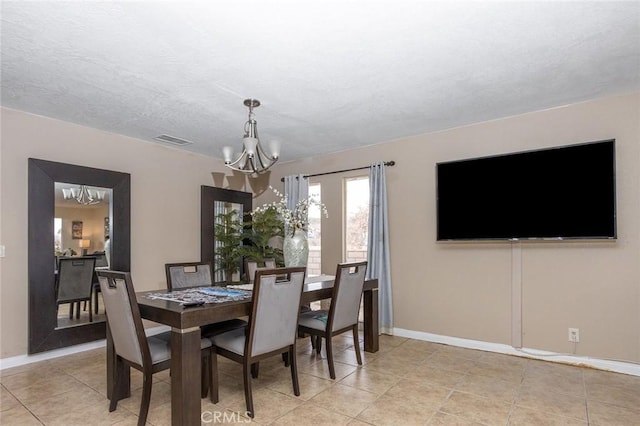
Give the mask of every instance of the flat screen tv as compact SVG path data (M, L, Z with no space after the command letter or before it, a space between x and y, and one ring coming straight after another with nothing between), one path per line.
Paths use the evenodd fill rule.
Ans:
M474 240L567 239L616 239L615 140L602 141L487 157L440 163L436 164L437 194L437 241Z

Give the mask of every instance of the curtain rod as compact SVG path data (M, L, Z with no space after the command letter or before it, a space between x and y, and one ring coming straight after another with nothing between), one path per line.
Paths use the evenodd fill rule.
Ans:
M305 178L320 176L332 174L342 173L346 172L360 170L367 169L371 166L362 166L364 167L360 167L354 168L341 170L321 173L306 175L302 176ZM393 161L388 161L384 162L385 167L386 166L393 166L395 165L395 161L391 160ZM285 177L281 178L281 182L284 182L284 178Z

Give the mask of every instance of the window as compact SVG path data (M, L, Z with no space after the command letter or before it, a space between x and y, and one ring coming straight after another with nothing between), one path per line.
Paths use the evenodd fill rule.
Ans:
M321 275L321 220L322 214L320 206L314 204L309 207L308 214L308 227L307 231L309 247L309 255L307 265L307 275ZM309 197L318 201L321 202L321 186L319 183L313 184L309 183Z
M345 233L344 237L345 247L344 261L348 262L363 261L367 259L368 224L369 214L369 179L367 175L362 177L352 178L345 179Z

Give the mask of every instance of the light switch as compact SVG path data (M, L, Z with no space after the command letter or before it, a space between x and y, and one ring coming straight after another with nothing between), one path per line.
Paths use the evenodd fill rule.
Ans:
M4 245L0 245L0 258L4 258L5 256L5 247Z

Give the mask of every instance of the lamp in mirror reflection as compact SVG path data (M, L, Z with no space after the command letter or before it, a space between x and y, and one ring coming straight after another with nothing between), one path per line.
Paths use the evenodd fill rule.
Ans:
M105 197L106 191L102 190L93 190L89 189L86 185L81 185L78 187L62 188L63 198L66 200L74 200L78 203L84 205L90 205L97 204L104 201Z
M82 250L82 255L85 256L87 255L88 249L90 247L91 243L91 241L87 239L81 239L79 242L79 246Z
M245 133L243 139L243 149L239 156L234 159L234 152L233 147L227 146L223 147L223 155L226 166L234 170L249 174L261 174L265 172L274 164L278 161L280 148L278 142L272 142L269 147L269 153L265 151L260 142L257 131L257 124L254 118L253 109L260 106L260 101L255 99L246 99L243 104L249 108L248 120L245 124Z

